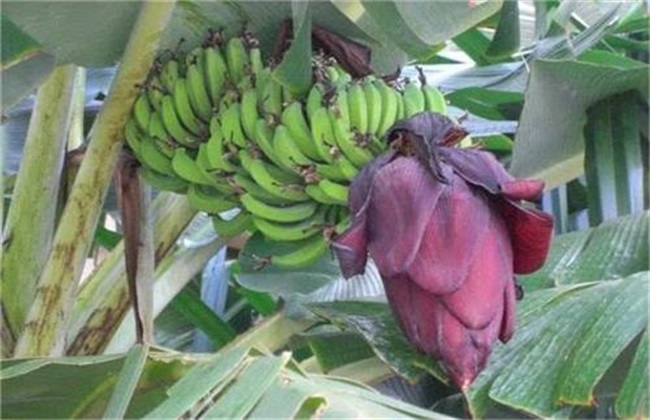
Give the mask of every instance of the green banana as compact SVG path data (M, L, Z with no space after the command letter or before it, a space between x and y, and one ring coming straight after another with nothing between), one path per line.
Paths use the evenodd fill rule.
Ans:
M297 184L286 184L279 180L272 177L263 161L259 159L254 159L250 165L250 174L257 184L271 195L289 201L294 201L298 202L302 201L306 201L310 198L304 191L304 186Z
M204 70L204 76L207 83L208 92L213 104L215 107L220 103L223 90L228 77L228 69L224 58L218 46L214 46L205 48L204 59L205 63Z
M177 148L171 162L173 171L181 178L189 182L202 185L214 186L215 182L211 176L205 172L201 170L194 160L189 156L184 148Z
M425 98L423 93L419 86L415 82L407 81L404 87L403 94L405 117L410 117L416 114L425 110Z
M170 94L173 92L175 85L177 81L180 77L181 71L181 67L179 62L174 59L169 59L163 66L161 72L160 70L159 79L166 92Z
M215 116L211 121L210 128L211 126L211 135L206 144L205 148L208 162L210 167L216 169L227 172L236 172L237 167L229 161L230 152L226 152L223 142L223 134Z
M349 119L351 128L361 133L368 133L368 106L365 94L361 85L357 83L352 83L348 88L347 96L348 102Z
M339 167L341 172L345 177L345 181L351 181L358 174L359 170L356 166L351 163L344 155L340 155L335 161L335 164Z
M242 93L240 114L241 118L241 125L246 136L250 140L255 139L255 125L259 117L257 107L257 95L256 91L252 89L249 89Z
M309 218L293 223L282 223L272 221L253 215L253 220L256 228L271 240L286 241L295 241L307 238L315 234L319 234L325 225L325 212L323 207L312 214Z
M322 179L318 185L327 196L341 205L346 205L348 200L348 187L334 182L328 179Z
M187 147L197 147L199 140L196 136L184 128L177 116L172 97L168 95L164 95L162 102L161 115L164 126L168 133L180 144Z
M336 142L331 122L328 113L328 109L323 106L314 112L312 118L310 121L312 141L315 146L322 161L330 163L334 160L331 148L336 145Z
M341 205L340 201L332 198L323 191L321 187L317 184L310 184L305 187L305 192L309 197L318 202L323 204L334 205Z
M185 181L175 176L171 176L157 172L146 166L142 166L140 169L142 175L147 183L159 190L164 191L171 191L180 194L184 194L188 188L188 183Z
M283 106L283 89L282 84L270 75L266 83L262 94L261 107L265 118L271 118L275 120L278 120L282 114Z
M295 204L294 203L283 198L278 197L269 193L258 185L249 175L242 172L238 172L231 177L230 181L237 193L242 194L246 192L258 199L268 204L278 206Z
M308 218L313 215L318 205L313 201L284 206L274 206L266 203L252 195L247 193L240 196L240 200L243 206L256 217L272 221L288 223L301 221Z
M133 114L138 125L141 130L145 132L148 130L152 111L149 102L147 95L141 93L136 100L134 105Z
M280 165L279 166L292 172L300 173L300 167L312 165L313 163L308 157L304 155L292 137L288 129L284 125L280 124L275 129L273 140L273 147Z
M366 98L368 121L368 126L367 133L377 134L379 130L382 114L382 106L383 108L382 96L372 80L366 79L362 86Z
M333 131L337 146L344 156L356 167L360 169L374 158L373 154L369 151L356 143L356 134L348 130L346 132L344 124L339 123L340 120L330 108L329 113L330 119L332 122Z
M238 203L221 193L221 192L202 185L191 184L187 191L187 197L191 206L200 211L212 214L215 214L230 210L237 207Z
M140 160L141 152L141 146L143 141L143 135L138 127L138 123L136 122L135 118L129 118L126 123L124 129L124 136L127 144L133 152L136 157Z
M311 120L313 113L324 105L323 99L323 93L325 89L323 83L315 83L310 90L306 100L305 106L308 117Z
M378 136L382 137L395 122L397 118L398 106L398 101L402 100L395 95L395 90L390 87L383 80L379 79L374 82L374 83L381 97L381 116L378 128L376 132Z
M233 237L248 231L254 230L253 217L249 212L241 211L231 219L227 220L222 219L219 215L214 215L212 219L214 228L220 237L227 238Z
M195 135L200 135L203 130L203 125L195 115L190 103L189 94L187 88L186 78L179 78L174 85L173 95L174 105L178 116L184 127Z
M202 72L198 66L198 64L192 64L187 68L186 81L190 103L194 112L199 118L205 122L209 122L212 116L212 104L208 95L206 83Z
M157 172L164 174L171 173L173 172L171 159L158 149L154 143L154 139L144 139L141 144L140 155L142 163L146 166Z
M321 178L325 178L337 181L345 182L349 180L345 173L342 170L339 165L332 163L330 164L316 164L315 169L317 174L321 176Z
M240 37L233 37L226 43L225 50L226 61L230 77L235 84L239 84L241 80L245 77L246 72L246 68L249 64L249 55L247 51L242 38Z
M425 84L421 87L425 100L425 110L432 112L436 112L445 115L447 114L447 108L445 98L439 90L432 86Z
M282 113L281 121L288 129L291 135L302 152L311 159L319 161L323 159L321 156L319 151L312 138L312 134L308 123L304 116L302 104L298 101L294 101L286 107Z
M262 151L271 162L278 166L282 167L283 165L278 152L274 144L274 131L265 120L260 118L255 122L255 134L253 138L255 143Z
M294 269L310 265L318 261L327 250L328 248L328 243L323 235L315 235L310 238L304 240L300 242L296 242L296 248L294 251L283 254L270 256L270 264L281 268Z
M225 144L231 143L241 147L247 147L248 142L242 128L240 114L241 116L241 105L238 103L234 103L227 108L220 110L219 119L224 138Z
M157 75L152 75L150 79L147 84L146 93L149 102L151 106L156 112L160 113L162 105L162 99L164 95L164 89Z
M398 121L406 117L405 113L405 109L404 100L401 94L401 93L394 89L391 89L394 96L395 96L396 100L397 108L395 121Z

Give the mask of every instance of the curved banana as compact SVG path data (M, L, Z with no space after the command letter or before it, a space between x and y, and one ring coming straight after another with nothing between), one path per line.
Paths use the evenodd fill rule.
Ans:
M347 205L348 197L348 187L334 182L328 179L322 179L318 185L327 196L336 202L341 205Z
M246 68L249 64L249 55L243 40L241 37L233 37L226 43L225 50L226 62L230 76L230 77L237 86L245 76Z
M174 105L178 116L184 127L195 135L200 135L203 130L203 125L195 115L190 102L186 79L182 78L179 78L174 85L173 95Z
M318 205L314 202L307 202L284 206L276 206L268 204L248 193L240 196L240 200L243 206L256 217L271 221L288 223L301 221L308 218L313 215Z
M321 258L326 252L328 248L328 243L323 235L315 235L310 238L306 239L301 242L296 242L296 248L294 251L283 254L271 256L270 263L278 267L292 269L303 267L313 264Z
M253 89L249 89L244 91L241 97L241 107L240 111L241 121L241 125L246 136L249 140L253 140L255 137L255 126L259 116L257 108L257 92Z
M173 92L175 84L180 77L181 73L181 67L179 62L174 59L169 59L163 66L161 70L159 75L159 79L162 85L169 94Z
M199 69L198 64L195 63L188 66L186 74L186 82L190 103L194 112L199 118L205 122L209 122L212 116L212 104L208 95L207 89L207 85L201 70Z
M276 178L272 177L263 161L259 159L253 159L249 167L251 176L258 185L270 194L276 197L290 201L294 201L298 202L302 201L306 201L310 198L304 191L304 187L299 184L287 184Z
M368 126L367 133L376 134L378 133L382 115L382 108L383 106L382 97L373 80L369 79L366 79L362 86L366 98L368 121Z
M165 95L162 100L161 115L164 126L168 133L171 134L176 142L184 146L193 148L197 147L199 140L196 136L184 128L177 116L172 97L168 95Z
M398 98L395 94L395 90L390 87L383 80L379 79L372 83L374 83L381 97L381 116L378 128L376 134L381 138L395 122L397 118L398 106Z
M218 46L213 46L205 48L204 59L205 64L203 68L204 70L204 76L207 83L208 92L214 106L216 107L220 102L221 98L228 76L228 69L224 58Z
M295 223L282 223L272 221L253 215L253 221L258 230L271 240L284 241L295 241L307 238L315 234L319 234L325 225L325 213L324 208L321 208L308 218Z
M311 120L313 113L324 105L323 99L323 93L325 89L324 85L321 83L315 83L311 88L307 96L305 106L308 117Z
M344 156L356 167L360 169L373 159L374 157L371 152L357 144L356 139L355 141L357 135L351 131L345 130L344 125L339 123L340 121L331 109L329 111L329 116L332 123L333 131L337 146Z
M154 143L154 140L150 138L145 138L140 147L140 158L143 165L148 167L159 173L166 174L173 173L171 159L158 149Z
M314 144L322 161L330 163L334 160L332 151L332 147L336 145L336 142L331 121L330 120L327 107L320 107L318 110L314 111L312 118L310 121L311 131L311 136Z
M294 101L286 107L282 113L281 119L282 123L287 127L291 135L296 142L301 151L310 159L319 161L323 159L321 156L319 151L312 138L312 134L308 123L304 116L302 104L298 101Z
M362 87L359 83L352 83L348 88L347 96L350 124L351 130L356 130L361 133L368 133L368 106L365 94Z
M177 148L171 162L173 171L181 178L189 182L202 185L213 186L215 182L211 176L200 169L194 160L189 156L184 148Z
M206 186L191 184L187 191L187 197L191 206L198 210L211 214L216 214L233 209L238 206L238 203L232 200L219 191L210 188Z
M330 164L316 164L315 169L317 174L324 178L330 179L336 181L345 182L349 180L347 176L337 164L332 163Z
M411 81L407 81L404 87L403 94L405 117L407 118L425 110L425 98L423 93L419 86L415 82Z
M273 140L273 148L278 160L279 164L278 166L293 172L300 173L300 167L312 165L313 163L300 149L291 135L288 129L284 125L280 124L275 129Z
M225 221L220 215L214 215L212 218L214 228L220 237L227 238L233 237L248 231L254 230L253 217L249 212L241 211L231 219Z
M227 108L220 110L219 119L220 122L225 144L230 143L234 144L240 147L247 147L248 142L242 128L240 116L241 114L241 105L238 103L234 103Z
M148 97L143 91L138 97L135 102L133 110L133 114L138 125L141 130L145 132L149 129L149 121L151 117L152 110L149 103Z
M164 174L157 172L150 168L143 165L140 169L142 175L147 183L159 190L164 191L171 191L180 194L184 194L188 188L188 183L185 181L177 177Z
M215 116L211 122L211 135L208 141L205 145L205 148L208 162L210 167L216 169L226 172L236 172L237 167L230 162L229 159L230 153L226 151L223 142L223 134Z
M421 87L425 100L425 110L432 112L436 112L445 115L447 114L447 107L446 102L444 97L440 91L434 87L426 84Z
M235 189L240 195L246 192L258 199L270 205L278 206L295 204L296 203L276 196L269 193L258 185L249 175L242 172L238 172L232 176L231 183Z
M318 202L323 204L334 205L341 205L340 201L332 198L323 191L321 187L317 184L310 184L305 187L305 192L309 197Z
M275 120L278 120L282 114L283 106L283 89L282 84L270 75L269 75L268 79L264 86L262 94L261 107L265 118L269 117Z
M282 167L283 165L279 156L279 152L274 145L274 131L265 120L260 118L256 121L255 126L254 141L270 161L276 165Z
M136 157L140 161L141 151L141 145L143 141L143 135L139 128L138 129L138 124L135 119L132 117L127 120L127 121L124 127L124 136L127 144L133 152Z

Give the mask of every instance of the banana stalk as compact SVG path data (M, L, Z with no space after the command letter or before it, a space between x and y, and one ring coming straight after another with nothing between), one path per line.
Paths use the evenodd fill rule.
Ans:
M159 2L149 1L144 3L134 27L108 98L98 117L90 144L57 230L50 255L44 266L33 305L30 309L24 331L16 346L15 356L29 356L62 355L64 350L64 341L69 315L87 254L92 242L94 232L122 145L121 129L127 120L137 95L134 86L144 80L153 61L160 39L175 6L175 2Z
M162 261L156 271L156 281L153 287L153 309L151 314L155 319L171 301L183 288L190 281L203 269L208 261L225 243L218 239L198 248L178 249ZM116 326L115 333L103 352L108 354L126 352L136 342L136 335L133 327L134 319L134 310L129 308L121 323Z
M15 338L20 334L30 306L36 292L37 281L50 248L55 227L56 213L56 205L64 159L76 68L72 65L65 65L55 69L38 91L36 102L30 122L24 151L24 155L17 178L12 201L7 216L7 220L3 236L3 244L4 252L1 276L2 282L3 310L6 315L9 329Z
M71 343L65 352L72 355L95 354L101 351L122 320L129 307L125 270L123 242L120 242L82 285L72 311L66 342ZM155 259L156 263L164 259L171 251L179 236L197 212L190 207L186 197L172 193L160 193L152 203Z

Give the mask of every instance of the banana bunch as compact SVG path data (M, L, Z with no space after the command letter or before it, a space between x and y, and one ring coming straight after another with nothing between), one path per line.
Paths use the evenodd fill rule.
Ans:
M256 231L275 241L289 241L295 244L295 251L280 255L260 256L260 261L283 267L293 268L313 263L327 250L330 237L346 229L350 217L347 208L348 186L357 173L386 147L381 137L396 121L423 111L446 113L445 99L438 90L428 85L407 81L399 89L374 76L354 80L331 59L313 57L315 81L307 95L296 95L274 78L272 66L264 63L257 41L250 33L224 40L219 32L211 32L203 45L185 53L165 53L158 58L134 105L131 117L124 127L124 137L133 154L142 164L143 176L156 188L186 194L193 207L212 215L216 232L225 237Z

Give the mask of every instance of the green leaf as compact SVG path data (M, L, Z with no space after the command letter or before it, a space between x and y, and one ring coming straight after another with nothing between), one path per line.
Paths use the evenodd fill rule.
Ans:
M636 354L622 388L616 401L616 412L619 417L624 418L646 418L650 417L650 409L648 401L649 390L648 383L648 379L650 376L650 371L648 367L648 351L650 344L648 330L646 329L640 342Z
M123 418L136 389L136 387L145 367L148 354L148 346L137 344L126 355L119 377L107 406L103 414L104 418Z
M552 60L537 60L532 64L529 85L527 90L514 152L511 172L518 177L531 177L544 179L549 189L579 176L583 172L584 138L582 130L586 121L586 109L599 100L611 95L633 89L645 94L648 90L647 65L636 61L633 67L624 61L616 59L616 64L596 64L585 61L593 54L589 54L580 60L560 61ZM615 60L611 53L598 53L602 63L602 56Z
M184 317L209 337L214 343L219 348L224 346L236 337L236 332L228 323L223 320L209 307L201 299L198 293L186 286L172 301L172 306Z
M650 212L646 211L641 213L607 222L596 228L564 234L554 238L549 255L543 267L534 274L517 277L524 287L533 289L552 286L619 278L650 270L648 241L650 218Z
M486 52L487 56L497 58L506 57L517 52L519 48L520 39L519 12L518 1L514 0L504 0L503 6L500 13L499 24L489 47Z
M310 304L306 307L321 317L345 330L355 331L363 336L366 341L370 344L377 356L399 374L413 382L417 381L424 373L429 373L445 383L446 377L442 370L434 360L428 356L418 352L408 344L399 328L386 303L369 301L348 301L344 302L314 303Z
M320 367L325 373L345 365L372 357L374 353L368 344L357 333L349 332L331 332L311 333L307 333L303 335L317 360Z
M241 271L235 275L238 283L251 290L270 293L272 295L306 294L316 290L341 275L338 266L330 253L326 253L322 258L313 265L293 270L282 269L272 264L259 268L259 258L271 255L277 255L292 251L295 246L290 242L276 242L267 239L257 232L247 242L240 256Z
M277 79L293 94L299 96L307 93L312 84L311 55L312 55L311 32L311 22L309 2L292 2L293 26L293 40L290 47L285 53L282 61L273 73L273 77Z
M19 61L22 61L41 50L40 44L24 32L17 26L4 14L1 14L1 20L2 36L3 40L1 50L1 67L3 71Z
M446 96L450 103L456 107L467 111L473 114L487 119L496 120L517 120L521 112L521 108L523 104L523 95L516 92L512 92L493 90L487 88L469 87L452 92Z
M114 64L121 56L141 6L139 2L100 3L55 2L51 3L7 2L2 11L22 30L42 45L45 51L55 56L58 63L73 63L87 67L106 67Z
M620 280L561 287L530 293L518 309L519 327L512 340L506 345L495 347L487 368L479 376L468 392L470 408L474 416L482 417L491 404L490 399L541 417L550 416L556 412L559 404L572 404L588 406L594 404L593 391L595 386L617 357L636 336L646 328L648 320L648 272L642 272Z
M490 45L490 40L477 28L470 28L470 29L454 37L453 42L479 66L484 66L490 64L490 60L485 56L486 52Z
M275 356L260 357L254 360L239 374L236 381L230 386L225 391L219 398L219 403L215 405L203 415L208 418L244 418L253 409L257 402L263 395L271 387L281 371L289 361L289 354L286 353L279 357Z

